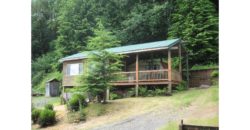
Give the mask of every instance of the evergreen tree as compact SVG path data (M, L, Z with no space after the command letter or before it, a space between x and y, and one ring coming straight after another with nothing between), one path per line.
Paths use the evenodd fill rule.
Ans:
M113 74L120 71L121 71L122 64L121 60L122 56L106 51L105 49L110 47L115 46L119 43L115 36L111 35L111 32L105 30L101 22L98 22L98 28L94 30L94 36L90 38L87 47L90 49L92 49L96 51L92 51L88 57L87 61L85 61L85 67L88 69L85 69L84 75L78 76L77 81L80 87L76 87L76 89L82 91L87 92L93 95L94 96L98 96L99 102L102 98L105 104L106 100L106 89L109 89L112 85L111 86L111 81L115 81L118 77Z
M56 50L61 57L79 52L85 50L86 43L87 41L87 37L91 36L92 34L92 30L95 24L94 17L89 10L90 5L88 1L86 0L62 0L58 2L58 4L59 8L57 13L58 17L57 16L58 32L58 36L56 40Z
M218 18L214 4L207 0L177 0L175 4L176 5L173 13L170 27L168 36L171 38L180 38L187 42L185 45L190 55L190 64L204 64L213 62L218 64Z

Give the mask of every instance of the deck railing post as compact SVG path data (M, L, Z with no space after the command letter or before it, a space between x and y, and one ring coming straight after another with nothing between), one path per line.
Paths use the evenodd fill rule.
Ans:
M179 130L183 130L183 120L181 120L181 124L179 126Z
M136 80L135 93L136 98L138 95L139 79L139 55L137 52L136 57Z
M178 51L179 49L179 61L180 59L179 66L179 71L180 77L180 81L182 81L182 60L181 47L181 43L179 43L178 49L179 47Z
M169 80L168 89L168 94L171 94L172 90L172 71L171 64L172 66L171 59L171 48L169 48L168 51L168 82Z

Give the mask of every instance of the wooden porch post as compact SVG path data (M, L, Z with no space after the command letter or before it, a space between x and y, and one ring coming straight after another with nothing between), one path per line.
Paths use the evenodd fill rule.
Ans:
M179 71L180 77L180 81L182 81L182 63L181 59L182 59L181 49L181 45L180 42L178 47L179 49L178 48L179 54L179 61L180 59L179 66Z
M136 84L135 89L136 93L135 91L136 98L138 95L138 91L139 83L138 85L139 81L138 82L139 78L139 55L137 52L136 57Z
M110 90L108 87L106 90L106 101L110 100L109 99L109 96Z
M168 89L168 94L171 94L172 90L172 72L171 63L172 65L171 60L171 48L169 48L168 51L168 82L169 80Z

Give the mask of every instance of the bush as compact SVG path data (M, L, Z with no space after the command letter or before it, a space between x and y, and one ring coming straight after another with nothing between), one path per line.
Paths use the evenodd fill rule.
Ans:
M81 108L79 107L86 107L87 106L87 102L85 100L84 96L79 94L74 94L70 99L68 102L68 106L67 104L69 110L72 111L77 111Z
M155 89L155 95L160 96L161 95L165 95L167 91L167 89L165 88L161 89Z
M132 88L128 90L127 93L127 97L130 97L135 96L135 90L136 89Z
M45 109L41 111L39 116L38 123L41 127L47 126L51 125L55 123L55 112L53 110Z
M110 100L121 99L123 96L120 94L114 93L110 93Z
M86 119L86 111L85 113L84 109L82 109L76 112L71 112L67 113L68 122L71 123L79 123L81 121L85 121Z
M182 91L187 90L187 83L185 81L181 81L177 86L177 88L176 86L177 91Z
M110 100L118 99L119 98L118 94L114 93L110 93Z
M39 118L39 114L40 116L41 110L39 109L33 108L32 111L32 116L31 114L32 120L34 124L37 123L37 122Z
M146 94L147 93L146 95L150 97L154 96L155 94L156 93L152 90L147 90Z
M47 104L43 107L45 107L45 109L53 110L53 105L51 104Z
M138 91L139 95L145 97L143 96L147 96L147 87L143 86L141 87L139 87Z
M218 78L219 76L219 71L217 70L215 70L211 73L211 77L214 78Z

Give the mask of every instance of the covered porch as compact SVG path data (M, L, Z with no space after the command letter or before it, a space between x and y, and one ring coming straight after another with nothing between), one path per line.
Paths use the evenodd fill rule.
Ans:
M171 94L172 90L172 86L175 84L177 85L181 80L182 82L182 65L181 61L182 57L182 49L181 42L178 43L173 45L166 48L159 48L155 50L152 50L148 49L141 52L137 52L126 54L125 58L123 59L124 63L123 71L114 75L120 76L119 80L112 82L113 86L121 87L122 86L135 86L136 94L137 97L138 95L138 89L140 85L168 85L168 92L165 92ZM173 59L178 60L178 64L177 67L173 68ZM107 90L107 94L109 94L109 90Z

